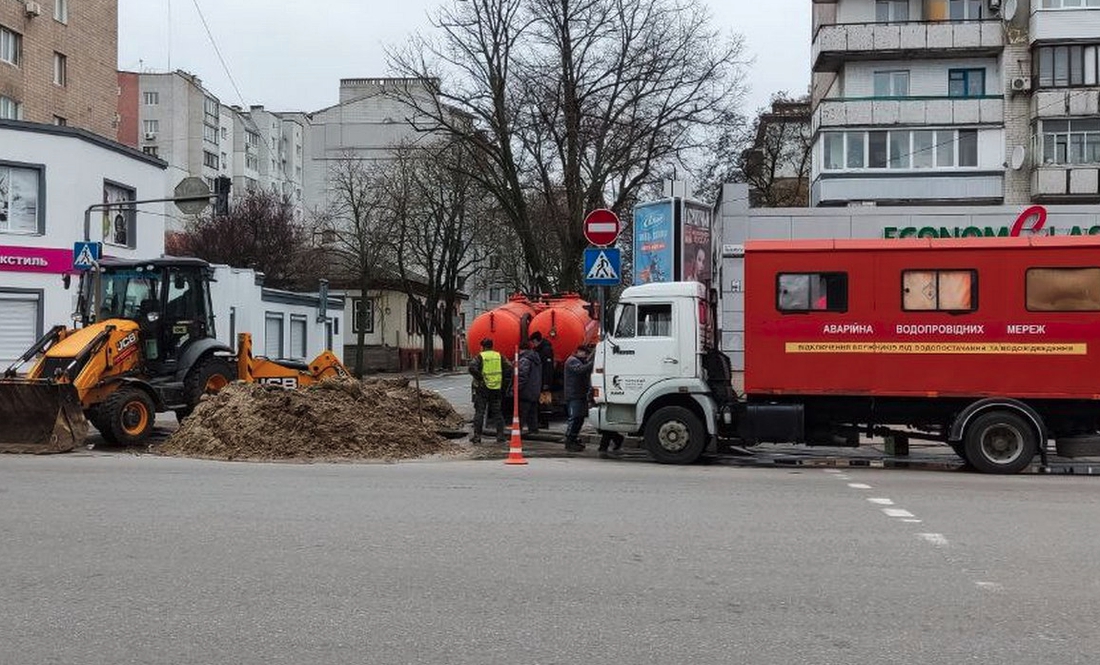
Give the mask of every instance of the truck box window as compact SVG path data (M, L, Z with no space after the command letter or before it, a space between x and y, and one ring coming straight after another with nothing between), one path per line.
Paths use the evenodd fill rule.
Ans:
M843 312L847 311L848 294L847 273L780 273L777 278L777 309L782 312Z
M1033 268L1026 271L1026 303L1028 311L1100 311L1100 268Z
M977 275L975 270L908 270L902 272L902 310L907 311L935 311L968 312L977 310Z

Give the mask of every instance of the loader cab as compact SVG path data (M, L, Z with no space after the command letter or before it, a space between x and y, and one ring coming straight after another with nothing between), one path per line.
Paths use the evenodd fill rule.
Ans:
M147 363L159 373L172 372L180 356L191 342L216 336L209 286L211 271L210 265L200 259L164 257L148 261L127 261L106 258L100 265L100 272L93 275L88 286L95 296L89 299L94 316L89 317L91 321L103 321L114 318L133 320L139 324L143 355Z

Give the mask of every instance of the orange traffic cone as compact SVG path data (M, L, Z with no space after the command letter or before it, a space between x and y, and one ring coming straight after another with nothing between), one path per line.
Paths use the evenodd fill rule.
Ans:
M517 348L513 369L514 373L512 386L513 394L513 417L508 455L505 461L505 465L527 465L527 460L523 457L522 448L520 416L519 405L519 387L518 382L519 378L518 369L518 348Z

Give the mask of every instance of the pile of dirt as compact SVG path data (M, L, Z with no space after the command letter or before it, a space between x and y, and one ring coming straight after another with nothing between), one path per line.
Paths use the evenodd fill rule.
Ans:
M247 383L231 384L214 395L205 397L175 433L158 450L169 455L231 460L251 459L256 460L402 459L459 451L459 447L445 439L440 433L461 427L463 420L446 400L435 392L421 391L418 405L417 392L405 379L390 378L360 381L349 379L327 380L300 390L287 390Z

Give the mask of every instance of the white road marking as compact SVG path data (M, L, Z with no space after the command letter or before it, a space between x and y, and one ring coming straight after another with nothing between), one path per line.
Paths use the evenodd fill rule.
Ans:
M888 517L903 518L911 518L915 517L913 514L906 510L897 508L883 508L882 510Z
M905 523L922 523L922 520L918 519L903 519L899 521L901 521Z
M888 506L890 505L894 505L894 503L891 499L887 498L868 498L867 500L872 503L879 505L884 505Z
M871 486L863 483L848 483L848 487L854 489L871 489Z
M937 547L945 547L949 544L946 538L942 534L936 533L918 533L917 536Z
M991 591L1001 591L1005 588L999 583L980 581L976 581L975 585L980 589Z

